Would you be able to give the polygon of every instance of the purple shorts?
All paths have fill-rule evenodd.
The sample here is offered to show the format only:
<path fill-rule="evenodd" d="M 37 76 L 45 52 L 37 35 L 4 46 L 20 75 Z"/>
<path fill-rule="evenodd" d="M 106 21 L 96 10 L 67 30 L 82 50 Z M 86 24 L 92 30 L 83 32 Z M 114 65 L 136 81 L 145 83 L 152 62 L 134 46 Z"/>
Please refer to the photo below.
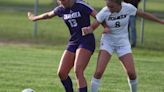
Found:
<path fill-rule="evenodd" d="M 70 41 L 68 44 L 66 49 L 69 51 L 74 52 L 75 53 L 78 48 L 83 48 L 88 50 L 92 52 L 94 52 L 95 48 L 95 40 L 94 36 L 92 37 L 84 37 L 80 40 L 82 41 L 78 41 L 80 42 L 75 44 L 70 44 Z"/>

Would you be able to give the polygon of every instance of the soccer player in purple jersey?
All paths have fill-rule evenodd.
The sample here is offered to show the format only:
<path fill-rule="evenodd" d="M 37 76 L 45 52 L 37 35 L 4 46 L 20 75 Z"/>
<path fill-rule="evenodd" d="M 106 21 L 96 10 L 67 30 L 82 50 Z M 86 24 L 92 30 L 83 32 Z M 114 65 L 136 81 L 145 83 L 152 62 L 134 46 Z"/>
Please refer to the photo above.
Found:
<path fill-rule="evenodd" d="M 53 10 L 49 12 L 47 12 L 37 16 L 35 16 L 30 12 L 28 12 L 28 16 L 29 20 L 34 21 L 52 18 L 52 17 L 57 16 L 61 17 L 64 21 L 68 27 L 70 32 L 71 36 L 67 45 L 67 47 L 62 56 L 58 70 L 58 76 L 59 76 L 64 87 L 66 91 L 67 92 L 73 92 L 73 87 L 71 79 L 68 74 L 73 67 L 76 75 L 76 79 L 78 86 L 78 92 L 87 92 L 87 84 L 84 75 L 84 71 L 95 49 L 95 39 L 93 34 L 92 33 L 85 36 L 82 36 L 82 30 L 80 30 L 84 27 L 90 26 L 90 16 L 94 17 L 94 19 L 96 15 L 96 11 L 91 7 L 82 1 L 70 0 L 58 0 L 58 2 L 60 5 L 58 6 Z"/>

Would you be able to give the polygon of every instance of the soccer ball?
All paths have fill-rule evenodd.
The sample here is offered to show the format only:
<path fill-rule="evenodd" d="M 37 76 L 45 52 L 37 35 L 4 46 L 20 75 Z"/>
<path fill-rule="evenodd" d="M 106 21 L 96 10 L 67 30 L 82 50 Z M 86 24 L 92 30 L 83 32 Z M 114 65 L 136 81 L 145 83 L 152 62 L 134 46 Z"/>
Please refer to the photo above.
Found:
<path fill-rule="evenodd" d="M 22 90 L 22 92 L 36 92 L 34 90 L 30 88 L 25 88 L 27 89 Z"/>

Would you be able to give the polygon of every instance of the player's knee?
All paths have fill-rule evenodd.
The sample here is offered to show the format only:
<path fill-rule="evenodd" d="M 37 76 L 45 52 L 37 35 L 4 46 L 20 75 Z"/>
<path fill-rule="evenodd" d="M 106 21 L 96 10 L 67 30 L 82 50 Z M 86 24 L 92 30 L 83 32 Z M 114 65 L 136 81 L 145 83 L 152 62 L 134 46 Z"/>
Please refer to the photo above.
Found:
<path fill-rule="evenodd" d="M 97 72 L 95 72 L 94 76 L 96 79 L 100 79 L 102 77 L 103 73 L 99 71 Z"/>
<path fill-rule="evenodd" d="M 67 78 L 68 74 L 66 74 L 66 73 L 62 71 L 58 71 L 57 74 L 61 80 L 63 80 Z"/>
<path fill-rule="evenodd" d="M 83 70 L 79 69 L 74 69 L 75 74 L 77 78 L 83 77 L 84 75 L 83 74 Z"/>
<path fill-rule="evenodd" d="M 135 80 L 136 78 L 137 77 L 135 72 L 128 72 L 129 79 L 131 80 Z"/>

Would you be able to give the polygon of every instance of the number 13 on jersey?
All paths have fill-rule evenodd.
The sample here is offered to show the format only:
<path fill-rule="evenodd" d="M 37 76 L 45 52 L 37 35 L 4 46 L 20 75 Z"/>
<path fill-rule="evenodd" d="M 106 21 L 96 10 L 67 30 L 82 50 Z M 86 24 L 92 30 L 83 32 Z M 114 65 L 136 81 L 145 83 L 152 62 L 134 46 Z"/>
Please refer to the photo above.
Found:
<path fill-rule="evenodd" d="M 76 19 L 69 19 L 68 22 L 70 23 L 71 27 L 76 27 L 78 25 Z"/>

